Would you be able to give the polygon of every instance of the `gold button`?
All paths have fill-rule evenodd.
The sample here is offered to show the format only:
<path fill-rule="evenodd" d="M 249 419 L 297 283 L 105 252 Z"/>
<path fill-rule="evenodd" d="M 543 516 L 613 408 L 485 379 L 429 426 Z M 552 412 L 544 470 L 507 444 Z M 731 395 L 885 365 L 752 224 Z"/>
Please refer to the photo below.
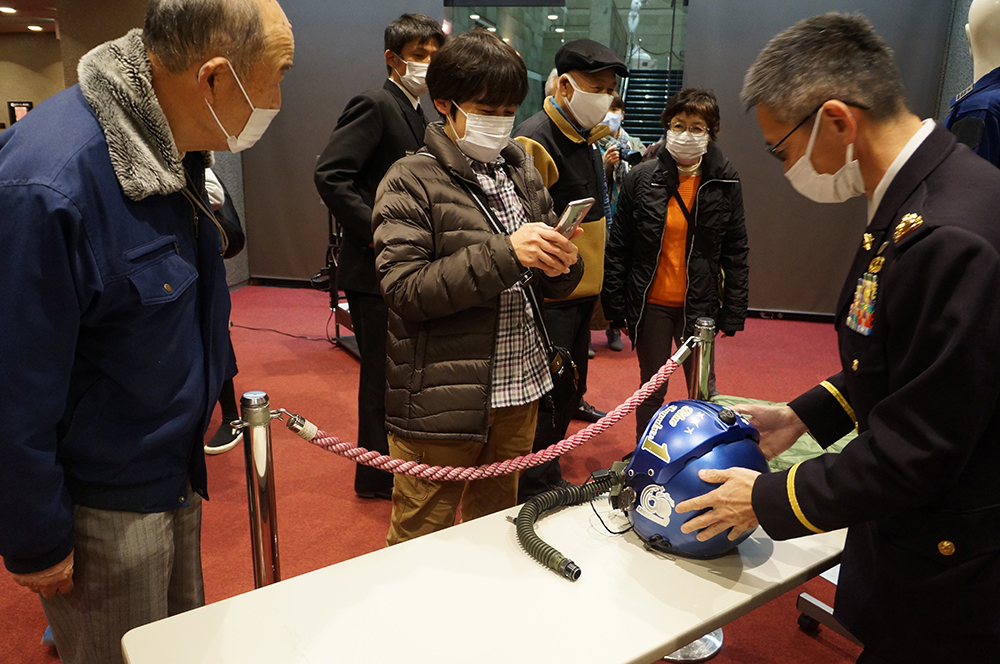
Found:
<path fill-rule="evenodd" d="M 185 497 L 181 496 L 179 499 L 180 504 L 185 502 Z"/>
<path fill-rule="evenodd" d="M 954 543 L 948 540 L 942 540 L 937 546 L 940 553 L 945 556 L 952 556 L 955 552 L 955 547 Z"/>
<path fill-rule="evenodd" d="M 859 366 L 859 361 L 855 358 L 852 363 L 852 369 L 853 371 L 857 371 Z"/>
<path fill-rule="evenodd" d="M 171 293 L 173 289 L 169 283 L 165 283 L 163 287 L 164 289 L 167 293 Z"/>

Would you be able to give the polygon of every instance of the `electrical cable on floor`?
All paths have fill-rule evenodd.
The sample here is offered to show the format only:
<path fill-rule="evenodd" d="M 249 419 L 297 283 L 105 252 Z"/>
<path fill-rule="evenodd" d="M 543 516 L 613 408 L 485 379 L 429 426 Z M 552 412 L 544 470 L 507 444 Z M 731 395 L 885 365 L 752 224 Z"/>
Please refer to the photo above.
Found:
<path fill-rule="evenodd" d="M 256 327 L 232 323 L 230 327 L 240 328 L 253 331 L 262 331 L 271 332 L 289 337 L 313 341 L 326 341 L 332 345 L 337 346 L 336 340 L 331 337 L 329 333 L 329 324 L 333 317 L 332 310 L 325 326 L 326 338 L 317 338 L 304 335 L 298 335 L 285 332 L 271 328 Z"/>

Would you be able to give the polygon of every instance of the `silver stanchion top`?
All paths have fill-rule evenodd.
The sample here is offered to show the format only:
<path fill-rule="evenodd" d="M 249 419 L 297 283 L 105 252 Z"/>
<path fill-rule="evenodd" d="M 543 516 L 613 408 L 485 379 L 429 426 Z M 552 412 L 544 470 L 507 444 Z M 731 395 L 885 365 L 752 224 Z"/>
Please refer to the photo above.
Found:
<path fill-rule="evenodd" d="M 243 394 L 241 400 L 241 405 L 248 407 L 260 407 L 269 404 L 269 398 L 266 392 L 260 391 L 248 391 Z"/>

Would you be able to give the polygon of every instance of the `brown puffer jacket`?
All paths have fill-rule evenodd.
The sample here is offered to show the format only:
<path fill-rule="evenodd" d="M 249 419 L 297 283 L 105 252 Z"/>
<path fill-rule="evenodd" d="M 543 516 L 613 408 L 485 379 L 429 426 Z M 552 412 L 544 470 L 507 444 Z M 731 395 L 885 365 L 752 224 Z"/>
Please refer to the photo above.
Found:
<path fill-rule="evenodd" d="M 378 189 L 373 210 L 373 223 L 377 274 L 383 295 L 390 310 L 386 362 L 386 428 L 404 438 L 486 442 L 487 435 L 493 358 L 498 326 L 500 293 L 516 283 L 527 271 L 518 263 L 508 237 L 495 234 L 474 201 L 459 183 L 459 178 L 485 201 L 484 195 L 466 158 L 444 133 L 441 123 L 432 123 L 426 130 L 424 150 L 398 161 L 390 168 Z M 518 142 L 510 141 L 501 153 L 529 222 L 556 223 L 552 202 L 531 159 Z M 584 269 L 581 260 L 566 274 L 552 280 L 537 270 L 531 284 L 539 297 L 559 298 L 567 296 L 580 280 Z"/>

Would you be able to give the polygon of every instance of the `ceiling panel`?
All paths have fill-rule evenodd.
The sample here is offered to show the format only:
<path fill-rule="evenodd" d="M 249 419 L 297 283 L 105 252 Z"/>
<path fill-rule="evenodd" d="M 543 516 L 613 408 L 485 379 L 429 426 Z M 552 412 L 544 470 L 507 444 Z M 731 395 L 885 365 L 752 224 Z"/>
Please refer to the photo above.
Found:
<path fill-rule="evenodd" d="M 0 0 L 0 7 L 9 7 L 18 11 L 14 14 L 0 13 L 0 33 L 23 33 L 30 32 L 27 25 L 36 25 L 42 27 L 44 32 L 54 32 L 57 13 L 54 0 Z"/>

